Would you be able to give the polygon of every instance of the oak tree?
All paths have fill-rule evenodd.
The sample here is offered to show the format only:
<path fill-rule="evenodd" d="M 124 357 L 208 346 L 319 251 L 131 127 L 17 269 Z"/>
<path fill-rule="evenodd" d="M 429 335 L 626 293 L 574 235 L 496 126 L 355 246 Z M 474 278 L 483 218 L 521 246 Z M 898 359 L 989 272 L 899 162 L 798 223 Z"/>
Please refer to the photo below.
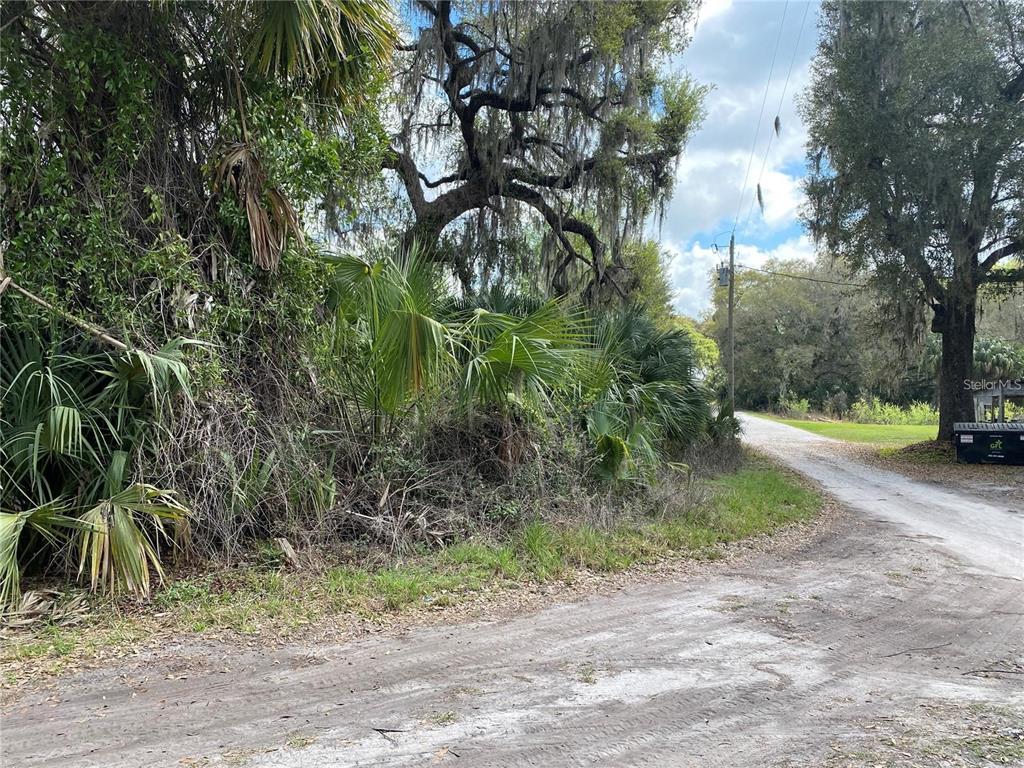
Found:
<path fill-rule="evenodd" d="M 821 39 L 804 108 L 813 169 L 806 187 L 810 201 L 807 216 L 813 231 L 829 250 L 855 269 L 873 269 L 876 283 L 905 305 L 926 304 L 932 314 L 931 329 L 941 336 L 939 439 L 950 439 L 955 421 L 973 421 L 972 397 L 963 382 L 971 377 L 979 287 L 993 283 L 1012 284 L 1024 281 L 1024 222 L 1020 219 L 1024 192 L 1024 6 L 997 0 L 975 3 L 913 2 L 826 2 L 822 8 Z"/>
<path fill-rule="evenodd" d="M 473 212 L 491 240 L 533 218 L 544 222 L 543 267 L 551 288 L 562 294 L 577 288 L 592 302 L 604 291 L 627 292 L 630 278 L 622 258 L 622 245 L 672 190 L 675 164 L 700 116 L 704 89 L 684 77 L 666 78 L 660 74 L 668 57 L 684 48 L 692 4 L 679 0 L 609 3 L 556 0 L 534 3 L 493 0 L 455 4 L 446 0 L 419 0 L 414 39 L 405 46 L 399 77 L 401 121 L 386 165 L 398 172 L 415 217 L 405 236 L 430 248 L 449 224 Z M 477 277 L 473 255 L 460 248 L 450 259 L 468 289 Z"/>

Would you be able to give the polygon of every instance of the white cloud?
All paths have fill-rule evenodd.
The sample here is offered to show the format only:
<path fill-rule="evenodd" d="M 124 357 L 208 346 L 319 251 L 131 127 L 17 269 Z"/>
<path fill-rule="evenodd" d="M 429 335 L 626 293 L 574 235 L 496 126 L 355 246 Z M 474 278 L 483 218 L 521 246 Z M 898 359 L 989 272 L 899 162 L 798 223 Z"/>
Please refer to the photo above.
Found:
<path fill-rule="evenodd" d="M 798 227 L 798 214 L 804 197 L 801 188 L 806 131 L 798 116 L 795 97 L 807 86 L 811 56 L 816 42 L 817 3 L 739 2 L 719 0 L 704 4 L 693 42 L 678 64 L 699 82 L 715 84 L 706 102 L 707 117 L 687 149 L 678 167 L 675 192 L 659 229 L 651 232 L 674 257 L 672 275 L 678 309 L 693 315 L 706 310 L 710 300 L 710 271 L 720 257 L 710 244 L 726 242 L 736 220 L 739 237 L 738 261 L 756 266 L 771 257 L 809 257 L 814 251 L 804 236 L 773 245 Z M 781 44 L 765 97 L 765 84 L 777 38 Z M 756 184 L 760 178 L 765 207 L 763 216 L 756 203 Z M 754 140 L 762 100 L 766 103 L 756 144 Z M 782 125 L 779 135 L 772 133 L 776 112 Z M 808 12 L 801 32 L 805 8 Z"/>
<path fill-rule="evenodd" d="M 705 0 L 700 5 L 698 14 L 696 20 L 697 25 L 707 22 L 714 18 L 722 15 L 729 11 L 733 4 L 732 0 Z"/>
<path fill-rule="evenodd" d="M 718 264 L 728 264 L 728 249 L 695 241 L 683 250 L 670 244 L 664 248 L 669 255 L 669 274 L 674 290 L 674 304 L 680 313 L 694 317 L 702 315 L 710 306 L 711 285 Z M 760 268 L 770 261 L 793 260 L 814 261 L 815 253 L 814 243 L 804 234 L 784 241 L 771 248 L 764 248 L 751 244 L 737 243 L 735 258 L 738 270 L 742 266 Z"/>
<path fill-rule="evenodd" d="M 775 231 L 792 225 L 796 219 L 804 199 L 800 178 L 775 170 L 765 171 L 760 183 L 762 190 L 764 203 L 763 224 L 771 230 Z M 759 214 L 756 204 L 749 219 L 751 225 L 755 225 Z"/>

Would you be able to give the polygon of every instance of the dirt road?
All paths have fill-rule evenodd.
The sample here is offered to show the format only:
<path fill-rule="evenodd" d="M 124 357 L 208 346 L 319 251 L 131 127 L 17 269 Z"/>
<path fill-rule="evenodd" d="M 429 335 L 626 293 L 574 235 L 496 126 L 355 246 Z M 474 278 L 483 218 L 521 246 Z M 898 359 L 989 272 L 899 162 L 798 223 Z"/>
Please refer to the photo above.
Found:
<path fill-rule="evenodd" d="M 940 766 L 1024 764 L 1024 584 L 1020 579 L 1024 511 L 908 483 L 830 454 L 828 442 L 785 426 L 747 418 L 747 437 L 821 481 L 851 511 L 786 554 L 760 554 L 726 564 L 713 562 L 684 580 L 640 586 L 502 621 L 420 629 L 401 637 L 372 638 L 330 647 L 297 646 L 260 654 L 188 647 L 115 670 L 85 673 L 62 682 L 56 702 L 46 693 L 24 697 L 3 720 L 4 766 L 133 766 L 229 765 L 290 767 L 443 765 L 486 766 Z"/>
<path fill-rule="evenodd" d="M 920 539 L 955 554 L 963 563 L 973 565 L 982 571 L 1014 578 L 1024 577 L 1024 512 L 1009 500 L 1004 503 L 973 497 L 961 492 L 942 489 L 933 484 L 912 481 L 900 475 L 859 462 L 835 450 L 840 442 L 773 421 L 742 414 L 745 441 L 778 458 L 812 479 L 847 505 L 869 517 L 895 523 Z"/>

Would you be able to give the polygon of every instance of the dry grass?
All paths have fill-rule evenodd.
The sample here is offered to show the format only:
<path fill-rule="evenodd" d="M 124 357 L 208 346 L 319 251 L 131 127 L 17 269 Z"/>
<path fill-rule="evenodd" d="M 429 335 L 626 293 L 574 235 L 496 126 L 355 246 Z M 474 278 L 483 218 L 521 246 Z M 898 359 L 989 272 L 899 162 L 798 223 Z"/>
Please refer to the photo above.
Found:
<path fill-rule="evenodd" d="M 386 557 L 379 549 L 349 553 L 348 559 L 300 570 L 256 564 L 179 575 L 147 602 L 91 598 L 91 612 L 77 625 L 50 624 L 28 630 L 7 630 L 0 662 L 6 687 L 18 687 L 54 674 L 156 645 L 164 638 L 291 637 L 328 619 L 387 624 L 402 614 L 452 608 L 483 595 L 498 595 L 553 583 L 568 583 L 673 558 L 705 560 L 721 557 L 722 546 L 813 517 L 823 505 L 820 495 L 786 472 L 753 457 L 742 469 L 709 481 L 707 499 L 695 509 L 652 515 L 633 514 L 608 528 L 585 523 L 568 524 L 537 519 L 511 530 L 503 538 L 471 537 L 442 548 Z"/>

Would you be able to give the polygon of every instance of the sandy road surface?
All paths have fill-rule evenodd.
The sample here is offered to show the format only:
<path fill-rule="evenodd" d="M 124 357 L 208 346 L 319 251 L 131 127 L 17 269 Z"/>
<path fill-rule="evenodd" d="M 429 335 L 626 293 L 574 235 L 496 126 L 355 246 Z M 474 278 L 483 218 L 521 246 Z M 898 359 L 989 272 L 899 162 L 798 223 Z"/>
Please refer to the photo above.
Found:
<path fill-rule="evenodd" d="M 766 419 L 742 414 L 745 441 L 773 455 L 814 480 L 835 496 L 864 515 L 895 523 L 908 531 L 930 539 L 932 543 L 953 553 L 963 562 L 985 571 L 1013 578 L 1024 578 L 1024 511 L 1010 497 L 1004 501 L 976 498 L 962 492 L 941 489 L 932 484 L 913 481 L 895 473 L 862 463 L 834 449 L 838 441 Z"/>
<path fill-rule="evenodd" d="M 129 766 L 240 765 L 285 767 L 434 765 L 495 766 L 754 766 L 993 765 L 983 755 L 1017 764 L 1024 732 L 1024 593 L 1020 579 L 1020 513 L 962 495 L 924 492 L 843 459 L 831 459 L 816 437 L 763 421 L 747 420 L 748 440 L 784 454 L 850 505 L 852 511 L 787 554 L 758 554 L 736 562 L 711 564 L 685 580 L 641 586 L 503 621 L 421 629 L 402 637 L 371 638 L 334 646 L 296 646 L 263 654 L 196 648 L 65 679 L 57 692 L 26 696 L 5 715 L 2 732 L 4 766 Z"/>

